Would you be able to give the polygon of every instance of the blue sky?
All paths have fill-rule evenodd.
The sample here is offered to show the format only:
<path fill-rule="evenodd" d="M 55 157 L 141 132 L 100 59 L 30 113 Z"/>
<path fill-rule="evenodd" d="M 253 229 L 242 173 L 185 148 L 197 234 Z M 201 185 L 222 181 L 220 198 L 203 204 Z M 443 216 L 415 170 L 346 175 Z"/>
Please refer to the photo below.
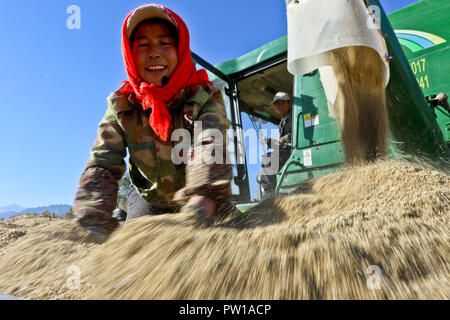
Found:
<path fill-rule="evenodd" d="M 130 11 L 146 2 L 133 0 L 121 1 L 99 0 L 0 1 L 0 59 L 1 63 L 0 82 L 0 135 L 2 139 L 2 150 L 0 158 L 0 206 L 16 203 L 22 206 L 29 207 L 63 203 L 72 204 L 78 183 L 96 136 L 97 127 L 106 109 L 106 97 L 120 85 L 120 81 L 126 79 L 120 48 L 120 31 L 123 20 Z M 189 27 L 191 36 L 191 49 L 211 63 L 216 64 L 242 55 L 266 43 L 285 35 L 286 31 L 285 0 L 230 0 L 226 1 L 210 0 L 169 0 L 160 2 L 180 15 Z M 77 5 L 81 10 L 81 30 L 69 30 L 65 24 L 70 14 L 65 12 L 70 5 Z M 391 12 L 414 2 L 413 0 L 381 0 L 385 10 Z"/>

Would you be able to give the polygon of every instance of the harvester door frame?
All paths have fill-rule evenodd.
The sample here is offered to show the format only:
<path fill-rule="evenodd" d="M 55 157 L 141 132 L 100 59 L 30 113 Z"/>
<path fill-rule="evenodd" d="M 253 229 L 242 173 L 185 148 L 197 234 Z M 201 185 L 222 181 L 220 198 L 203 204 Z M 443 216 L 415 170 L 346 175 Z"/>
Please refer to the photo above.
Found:
<path fill-rule="evenodd" d="M 233 182 L 239 189 L 239 194 L 233 194 L 232 200 L 237 203 L 244 203 L 250 201 L 250 190 L 247 167 L 245 147 L 241 114 L 239 104 L 238 91 L 237 82 L 193 52 L 191 52 L 192 58 L 196 64 L 198 64 L 215 75 L 226 83 L 229 86 L 223 91 L 228 97 L 230 102 L 231 116 L 231 123 L 234 134 L 233 136 L 234 144 L 234 151 L 235 159 L 232 159 L 232 163 L 236 163 L 237 176 L 235 174 Z"/>
<path fill-rule="evenodd" d="M 262 62 L 254 65 L 246 69 L 234 74 L 230 76 L 232 82 L 235 87 L 234 92 L 239 93 L 238 87 L 238 83 L 243 80 L 258 74 L 264 71 L 284 63 L 287 63 L 287 52 L 283 52 L 285 53 L 280 54 Z M 293 75 L 289 75 L 293 78 L 292 91 L 292 105 L 291 112 L 294 113 L 294 105 L 297 99 L 295 95 L 295 90 L 296 80 L 297 76 Z M 293 140 L 296 131 L 295 122 L 293 118 L 291 135 Z M 252 115 L 268 121 L 272 122 L 273 119 L 269 118 L 265 118 L 260 114 L 252 114 Z M 241 108 L 238 107 L 236 112 L 240 116 L 237 118 L 241 119 Z M 293 144 L 294 140 L 291 141 L 292 146 L 291 157 L 296 146 Z M 239 98 L 237 95 L 235 99 L 235 104 L 239 105 Z M 249 200 L 250 202 L 250 187 L 248 183 L 249 189 L 248 187 Z M 243 146 L 245 142 L 243 135 L 241 139 Z M 281 173 L 283 168 L 279 168 L 279 174 Z M 242 133 L 243 129 L 241 124 L 240 128 Z M 285 163 L 285 167 L 288 164 L 289 160 Z M 277 188 L 278 186 L 278 177 L 277 179 Z M 239 122 L 242 123 L 242 120 Z M 261 187 L 259 184 L 259 188 Z"/>

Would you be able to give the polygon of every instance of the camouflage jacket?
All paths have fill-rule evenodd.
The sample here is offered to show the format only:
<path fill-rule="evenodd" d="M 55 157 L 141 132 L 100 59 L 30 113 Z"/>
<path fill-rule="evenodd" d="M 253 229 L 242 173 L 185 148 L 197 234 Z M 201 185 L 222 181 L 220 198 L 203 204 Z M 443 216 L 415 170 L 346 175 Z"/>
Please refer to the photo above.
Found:
<path fill-rule="evenodd" d="M 188 137 L 165 142 L 155 135 L 148 122 L 150 111 L 145 111 L 136 101 L 133 94 L 126 96 L 116 91 L 107 98 L 108 108 L 99 126 L 98 134 L 85 170 L 81 177 L 74 203 L 74 211 L 83 226 L 100 225 L 106 229 L 114 229 L 116 222 L 110 217 L 116 205 L 118 181 L 123 175 L 126 168 L 124 160 L 128 148 L 129 156 L 128 168 L 132 183 L 140 195 L 155 207 L 164 208 L 172 212 L 177 210 L 194 194 L 207 195 L 218 202 L 229 198 L 231 193 L 231 166 L 226 163 L 226 141 L 217 138 L 219 130 L 224 138 L 230 125 L 220 90 L 210 86 L 206 89 L 199 86 L 195 94 L 187 97 L 183 89 L 178 98 L 168 103 L 168 109 L 172 116 L 171 132 L 175 134 L 177 128 L 189 133 Z M 223 160 L 219 163 L 209 164 L 207 160 L 219 147 Z M 173 161 L 172 152 L 179 160 Z M 194 156 L 203 154 L 203 158 Z"/>

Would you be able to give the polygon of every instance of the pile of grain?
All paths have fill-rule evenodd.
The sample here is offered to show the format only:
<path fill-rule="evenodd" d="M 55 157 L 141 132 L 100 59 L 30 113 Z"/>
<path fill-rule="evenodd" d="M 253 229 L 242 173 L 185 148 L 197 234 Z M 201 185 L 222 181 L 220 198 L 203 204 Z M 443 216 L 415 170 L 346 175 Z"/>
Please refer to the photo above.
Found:
<path fill-rule="evenodd" d="M 68 222 L 59 222 L 31 236 L 26 235 L 9 247 L 8 251 L 0 260 L 0 292 L 28 298 L 51 298 L 78 299 L 82 298 L 121 299 L 449 299 L 450 254 L 448 248 L 450 233 L 448 217 L 450 209 L 450 177 L 446 174 L 410 164 L 394 162 L 380 162 L 374 164 L 349 168 L 338 173 L 306 183 L 297 194 L 269 199 L 245 214 L 227 218 L 212 224 L 193 215 L 165 215 L 140 218 L 123 225 L 102 245 L 94 243 L 85 232 Z M 81 290 L 68 290 L 66 284 L 67 280 L 66 267 L 73 264 L 81 267 Z"/>
<path fill-rule="evenodd" d="M 96 275 L 98 286 L 94 298 L 133 299 L 315 299 L 428 298 L 449 299 L 450 295 L 448 283 L 450 230 L 448 220 L 450 205 L 450 179 L 448 175 L 407 164 L 388 162 L 381 162 L 376 164 L 353 168 L 309 183 L 302 188 L 301 193 L 268 200 L 246 214 L 212 226 L 198 227 L 195 217 L 185 216 L 147 217 L 127 224 L 106 243 L 95 259 Z M 379 290 L 369 290 L 378 284 L 368 266 L 376 265 L 381 271 Z"/>
<path fill-rule="evenodd" d="M 0 257 L 5 253 L 7 246 L 13 243 L 18 239 L 27 234 L 32 233 L 40 229 L 45 226 L 53 223 L 59 220 L 49 217 L 44 217 L 37 214 L 25 214 L 18 216 L 14 216 L 7 220 L 0 220 Z"/>
<path fill-rule="evenodd" d="M 6 221 L 0 224 L 0 235 L 3 240 L 1 244 L 5 250 L 0 258 L 0 292 L 28 299 L 83 299 L 93 287 L 86 277 L 88 273 L 85 267 L 85 261 L 95 247 L 99 246 L 103 239 L 97 239 L 71 221 L 60 219 L 52 219 L 30 215 L 24 215 Z M 8 234 L 21 234 L 20 238 L 11 243 Z M 80 279 L 78 288 L 78 273 Z"/>

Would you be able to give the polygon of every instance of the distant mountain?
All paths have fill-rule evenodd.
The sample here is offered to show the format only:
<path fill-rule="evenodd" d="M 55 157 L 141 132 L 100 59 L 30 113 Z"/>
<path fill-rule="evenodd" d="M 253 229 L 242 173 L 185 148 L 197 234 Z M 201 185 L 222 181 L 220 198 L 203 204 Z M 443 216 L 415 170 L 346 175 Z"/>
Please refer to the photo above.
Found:
<path fill-rule="evenodd" d="M 51 213 L 55 213 L 56 215 L 63 216 L 73 207 L 69 205 L 59 204 L 61 205 L 53 205 L 31 208 L 25 208 L 18 206 L 20 210 L 14 210 L 2 212 L 0 214 L 0 218 L 8 219 L 12 216 L 14 215 L 18 215 L 26 213 L 34 213 L 41 214 L 46 211 L 50 212 Z"/>
<path fill-rule="evenodd" d="M 0 219 L 2 218 L 6 219 L 5 220 L 10 218 L 10 217 L 14 215 L 18 215 L 20 213 L 13 211 L 8 211 L 10 212 L 6 212 L 0 213 Z"/>
<path fill-rule="evenodd" d="M 73 206 L 60 204 L 61 205 L 53 205 L 40 207 L 32 208 L 28 208 L 21 211 L 20 214 L 25 213 L 36 213 L 40 214 L 44 212 L 45 211 L 47 211 L 51 213 L 55 213 L 57 215 L 65 215 L 65 213 L 69 211 L 71 207 Z"/>
<path fill-rule="evenodd" d="M 9 212 L 19 212 L 27 208 L 23 207 L 22 207 L 16 204 L 11 204 L 13 205 L 3 206 L 5 207 L 0 207 L 0 214 L 6 213 Z"/>

